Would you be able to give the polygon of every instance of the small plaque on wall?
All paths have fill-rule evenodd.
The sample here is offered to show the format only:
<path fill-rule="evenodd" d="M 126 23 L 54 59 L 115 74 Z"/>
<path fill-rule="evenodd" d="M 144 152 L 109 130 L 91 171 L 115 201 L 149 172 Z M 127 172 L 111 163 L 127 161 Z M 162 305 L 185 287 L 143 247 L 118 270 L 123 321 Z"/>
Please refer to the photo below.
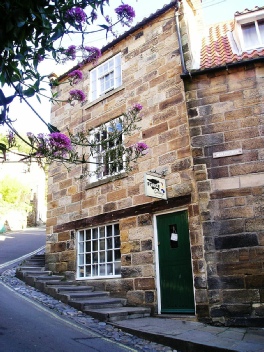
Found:
<path fill-rule="evenodd" d="M 147 174 L 145 174 L 145 195 L 158 198 L 167 199 L 165 179 L 155 176 Z"/>
<path fill-rule="evenodd" d="M 240 149 L 228 150 L 220 152 L 217 152 L 213 153 L 213 158 L 218 158 L 237 155 L 243 154 L 243 152 L 241 148 Z"/>

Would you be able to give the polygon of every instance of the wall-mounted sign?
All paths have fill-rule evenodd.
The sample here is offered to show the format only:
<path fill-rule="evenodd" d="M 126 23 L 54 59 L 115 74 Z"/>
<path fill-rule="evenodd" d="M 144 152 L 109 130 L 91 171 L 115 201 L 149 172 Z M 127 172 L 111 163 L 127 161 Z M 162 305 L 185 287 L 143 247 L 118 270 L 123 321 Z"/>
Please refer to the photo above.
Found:
<path fill-rule="evenodd" d="M 155 176 L 147 174 L 145 174 L 145 195 L 158 198 L 167 199 L 165 179 Z"/>
<path fill-rule="evenodd" d="M 231 156 L 243 154 L 243 152 L 241 148 L 240 149 L 228 150 L 220 152 L 217 152 L 213 153 L 213 158 L 217 158 Z"/>

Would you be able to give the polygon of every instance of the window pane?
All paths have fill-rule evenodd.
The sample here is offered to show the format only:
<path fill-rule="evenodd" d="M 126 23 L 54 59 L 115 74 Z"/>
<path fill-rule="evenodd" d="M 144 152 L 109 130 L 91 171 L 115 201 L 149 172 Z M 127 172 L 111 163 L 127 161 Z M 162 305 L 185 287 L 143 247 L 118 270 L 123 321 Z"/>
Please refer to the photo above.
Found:
<path fill-rule="evenodd" d="M 98 265 L 96 264 L 95 263 L 92 267 L 92 276 L 98 276 Z"/>
<path fill-rule="evenodd" d="M 258 23 L 259 31 L 262 45 L 263 43 L 264 45 L 264 21 L 259 21 Z"/>
<path fill-rule="evenodd" d="M 98 263 L 98 253 L 93 253 L 92 256 L 92 260 L 93 264 Z"/>
<path fill-rule="evenodd" d="M 121 263 L 119 262 L 120 263 L 115 263 L 115 275 L 120 275 L 121 273 Z"/>
<path fill-rule="evenodd" d="M 86 244 L 86 252 L 91 252 L 91 241 L 87 241 Z"/>
<path fill-rule="evenodd" d="M 121 257 L 121 255 L 120 250 L 116 250 L 114 251 L 115 255 L 115 261 L 120 261 Z"/>
<path fill-rule="evenodd" d="M 107 262 L 112 262 L 113 260 L 113 255 L 112 251 L 107 251 Z"/>
<path fill-rule="evenodd" d="M 91 264 L 91 253 L 87 253 L 89 254 L 86 254 L 86 264 Z"/>
<path fill-rule="evenodd" d="M 107 226 L 107 237 L 111 237 L 112 235 L 112 226 Z"/>
<path fill-rule="evenodd" d="M 108 249 L 112 249 L 113 247 L 112 242 L 112 238 L 108 238 L 110 239 L 107 239 L 107 247 Z"/>
<path fill-rule="evenodd" d="M 79 253 L 83 253 L 84 251 L 84 244 L 85 243 L 81 242 L 79 244 Z"/>
<path fill-rule="evenodd" d="M 104 250 L 105 248 L 105 239 L 100 239 L 99 244 L 99 248 L 100 250 Z"/>
<path fill-rule="evenodd" d="M 79 270 L 79 275 L 80 277 L 84 277 L 84 267 L 80 267 Z"/>
<path fill-rule="evenodd" d="M 91 238 L 91 230 L 89 229 L 90 230 L 86 230 L 86 240 L 90 240 Z"/>
<path fill-rule="evenodd" d="M 84 231 L 80 231 L 79 234 L 79 239 L 80 241 L 84 241 Z"/>
<path fill-rule="evenodd" d="M 120 248 L 120 237 L 118 236 L 119 237 L 115 237 L 114 240 L 114 247 L 116 248 Z"/>
<path fill-rule="evenodd" d="M 100 227 L 99 230 L 99 234 L 100 238 L 104 238 L 105 236 L 105 227 Z"/>
<path fill-rule="evenodd" d="M 104 263 L 105 261 L 105 252 L 103 251 L 104 252 L 100 252 L 100 263 Z"/>
<path fill-rule="evenodd" d="M 97 240 L 93 240 L 92 245 L 92 251 L 97 251 L 98 249 L 98 241 Z"/>
<path fill-rule="evenodd" d="M 258 45 L 258 39 L 256 29 L 254 21 L 253 23 L 246 24 L 241 26 L 242 27 L 244 43 L 246 48 L 255 47 Z"/>
<path fill-rule="evenodd" d="M 113 275 L 113 264 L 107 264 L 107 275 Z"/>
<path fill-rule="evenodd" d="M 86 276 L 89 277 L 91 276 L 91 266 L 89 265 L 90 266 L 86 266 Z"/>
<path fill-rule="evenodd" d="M 79 265 L 85 264 L 84 263 L 84 256 L 83 255 L 79 255 Z"/>
<path fill-rule="evenodd" d="M 106 275 L 105 270 L 105 265 L 100 265 L 99 268 L 99 275 L 101 276 L 105 276 Z"/>
<path fill-rule="evenodd" d="M 92 237 L 93 239 L 97 239 L 98 237 L 98 229 L 96 228 L 93 229 Z"/>

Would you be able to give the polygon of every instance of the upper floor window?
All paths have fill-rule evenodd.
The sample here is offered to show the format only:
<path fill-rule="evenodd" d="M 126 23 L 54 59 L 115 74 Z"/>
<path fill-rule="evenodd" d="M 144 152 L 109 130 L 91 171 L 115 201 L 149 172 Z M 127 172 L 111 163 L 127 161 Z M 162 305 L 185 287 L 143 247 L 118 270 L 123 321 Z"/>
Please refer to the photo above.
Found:
<path fill-rule="evenodd" d="M 123 149 L 122 119 L 123 118 L 119 117 L 97 128 L 92 131 L 90 139 L 92 143 L 95 143 L 95 147 L 93 147 L 91 151 L 90 164 L 91 165 L 90 170 L 92 174 L 90 181 L 94 182 L 100 179 L 106 178 L 112 175 L 118 174 L 124 170 Z"/>
<path fill-rule="evenodd" d="M 261 20 L 256 20 L 256 21 L 244 24 L 241 25 L 242 32 L 244 45 L 245 49 L 249 49 L 256 48 L 264 46 L 264 21 L 263 19 Z"/>
<path fill-rule="evenodd" d="M 121 54 L 118 54 L 113 57 L 102 64 L 98 66 L 90 72 L 90 87 L 91 95 L 90 97 L 92 101 L 98 98 L 104 94 L 118 87 L 122 84 L 121 67 Z"/>

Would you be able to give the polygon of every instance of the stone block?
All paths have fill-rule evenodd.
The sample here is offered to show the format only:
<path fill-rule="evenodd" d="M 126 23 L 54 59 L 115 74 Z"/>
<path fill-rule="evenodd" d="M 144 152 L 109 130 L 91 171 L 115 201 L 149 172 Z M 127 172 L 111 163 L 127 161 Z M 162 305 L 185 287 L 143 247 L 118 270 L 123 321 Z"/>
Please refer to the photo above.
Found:
<path fill-rule="evenodd" d="M 171 168 L 172 172 L 177 172 L 188 169 L 191 167 L 192 163 L 192 162 L 190 158 L 186 158 L 186 159 L 181 160 L 173 164 Z"/>
<path fill-rule="evenodd" d="M 140 242 L 139 240 L 137 241 L 133 241 L 122 243 L 121 244 L 120 248 L 121 254 L 125 254 L 135 252 L 139 252 L 140 250 Z"/>
<path fill-rule="evenodd" d="M 245 282 L 246 288 L 251 289 L 255 289 L 259 288 L 260 289 L 264 288 L 264 271 L 262 274 L 256 275 L 247 275 L 245 278 Z"/>
<path fill-rule="evenodd" d="M 131 265 L 132 257 L 131 259 L 131 254 L 124 254 L 126 255 L 122 255 L 121 258 L 121 266 L 129 266 Z"/>
<path fill-rule="evenodd" d="M 209 315 L 209 308 L 208 304 L 197 304 L 196 307 L 196 313 L 197 317 L 201 319 L 203 318 L 207 318 Z"/>
<path fill-rule="evenodd" d="M 64 241 L 66 241 L 70 239 L 70 232 L 67 231 L 67 232 L 58 233 L 58 240 L 59 242 Z"/>
<path fill-rule="evenodd" d="M 243 276 L 230 276 L 214 277 L 210 276 L 212 277 L 208 277 L 208 288 L 209 290 L 222 289 L 241 289 L 245 288 Z"/>
<path fill-rule="evenodd" d="M 62 261 L 69 262 L 75 262 L 76 258 L 76 254 L 75 250 L 70 250 L 66 251 L 63 251 L 61 254 L 60 260 Z"/>
<path fill-rule="evenodd" d="M 145 302 L 146 304 L 150 304 L 155 303 L 155 291 L 145 291 Z"/>
<path fill-rule="evenodd" d="M 217 250 L 224 249 L 237 248 L 246 247 L 257 246 L 258 244 L 258 239 L 256 234 L 243 234 L 239 235 L 218 237 L 215 238 L 215 247 Z"/>
<path fill-rule="evenodd" d="M 145 251 L 152 250 L 152 241 L 150 238 L 149 240 L 145 240 L 141 241 L 141 251 Z"/>
<path fill-rule="evenodd" d="M 152 264 L 153 262 L 153 252 L 151 251 L 147 252 L 145 252 L 133 253 L 132 258 L 132 265 L 139 265 Z"/>
<path fill-rule="evenodd" d="M 128 292 L 127 293 L 127 297 L 126 295 L 128 305 L 133 306 L 140 306 L 144 305 L 144 291 L 130 291 Z"/>
<path fill-rule="evenodd" d="M 113 279 L 115 280 L 110 280 L 106 281 L 105 286 L 105 290 L 111 292 L 112 295 L 112 292 L 119 292 L 126 293 L 122 296 L 125 296 L 127 292 L 133 290 L 133 279 L 127 279 L 117 280 Z"/>
<path fill-rule="evenodd" d="M 263 270 L 262 265 L 262 263 L 258 262 L 238 262 L 240 263 L 236 263 L 220 264 L 222 263 L 217 264 L 217 273 L 219 276 L 226 275 L 250 275 L 255 274 Z"/>
<path fill-rule="evenodd" d="M 154 290 L 155 288 L 155 282 L 154 278 L 136 278 L 135 281 L 135 289 L 138 290 Z"/>
<path fill-rule="evenodd" d="M 224 142 L 224 134 L 222 133 L 216 133 L 212 135 L 202 136 L 198 136 L 192 137 L 191 142 L 192 146 L 195 147 L 203 147 L 211 145 L 215 145 L 220 144 Z"/>
<path fill-rule="evenodd" d="M 139 215 L 138 218 L 138 226 L 142 226 L 151 225 L 152 223 L 152 218 L 151 214 L 141 214 L 143 215 Z"/>
<path fill-rule="evenodd" d="M 235 290 L 223 290 L 222 294 L 223 296 L 223 303 L 231 304 L 230 303 L 236 304 L 240 303 L 243 304 L 255 302 L 260 302 L 260 297 L 259 290 L 255 289 L 239 289 Z"/>
<path fill-rule="evenodd" d="M 121 267 L 121 277 L 124 278 L 131 278 L 142 277 L 142 268 L 138 266 L 139 267 Z"/>
<path fill-rule="evenodd" d="M 137 217 L 130 217 L 128 218 L 122 219 L 120 222 L 120 230 L 123 230 L 132 228 L 136 228 L 137 226 Z"/>

